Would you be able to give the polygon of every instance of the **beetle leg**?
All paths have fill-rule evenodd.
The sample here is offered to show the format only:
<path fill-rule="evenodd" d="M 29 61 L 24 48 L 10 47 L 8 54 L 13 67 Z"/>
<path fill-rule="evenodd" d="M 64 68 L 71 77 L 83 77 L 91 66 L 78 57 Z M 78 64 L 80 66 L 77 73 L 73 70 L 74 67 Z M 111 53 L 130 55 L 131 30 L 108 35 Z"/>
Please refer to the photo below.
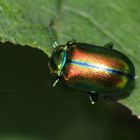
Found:
<path fill-rule="evenodd" d="M 54 88 L 60 79 L 58 79 L 60 78 L 56 79 L 54 83 L 53 82 L 53 86 Z"/>
<path fill-rule="evenodd" d="M 113 48 L 113 44 L 114 43 L 110 42 L 106 44 L 105 43 L 104 47 L 112 49 Z"/>
<path fill-rule="evenodd" d="M 58 44 L 56 40 L 56 33 L 54 29 L 53 30 L 54 20 L 51 20 L 48 26 L 48 32 L 50 39 L 51 46 L 54 48 L 57 48 L 58 46 Z"/>
<path fill-rule="evenodd" d="M 98 94 L 95 92 L 88 92 L 88 95 L 91 102 L 91 104 L 95 104 L 96 100 L 97 102 Z"/>
<path fill-rule="evenodd" d="M 76 42 L 75 39 L 71 39 L 73 40 L 67 42 L 66 45 L 67 46 L 69 46 Z"/>

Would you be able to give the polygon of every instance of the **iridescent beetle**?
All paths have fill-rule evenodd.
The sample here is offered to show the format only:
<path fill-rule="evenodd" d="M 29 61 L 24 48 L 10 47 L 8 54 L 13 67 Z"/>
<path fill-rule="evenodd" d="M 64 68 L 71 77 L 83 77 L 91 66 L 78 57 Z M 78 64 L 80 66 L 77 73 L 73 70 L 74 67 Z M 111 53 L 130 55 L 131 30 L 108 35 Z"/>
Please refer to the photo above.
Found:
<path fill-rule="evenodd" d="M 54 37 L 52 28 L 49 28 L 49 32 L 50 38 L 52 42 L 52 46 L 54 47 L 54 51 L 51 57 L 49 62 L 49 66 L 51 73 L 57 77 L 57 79 L 53 85 L 54 87 L 60 78 L 64 80 L 66 84 L 74 88 L 76 88 L 82 90 L 87 91 L 91 101 L 93 104 L 97 99 L 97 95 L 100 94 L 110 96 L 117 95 L 121 95 L 128 91 L 134 81 L 135 73 L 135 69 L 133 64 L 127 56 L 126 56 L 122 53 L 118 51 L 113 49 L 113 44 L 109 43 L 102 47 L 100 46 L 92 45 L 85 43 L 80 43 L 73 40 L 65 44 L 67 45 L 58 45 Z"/>

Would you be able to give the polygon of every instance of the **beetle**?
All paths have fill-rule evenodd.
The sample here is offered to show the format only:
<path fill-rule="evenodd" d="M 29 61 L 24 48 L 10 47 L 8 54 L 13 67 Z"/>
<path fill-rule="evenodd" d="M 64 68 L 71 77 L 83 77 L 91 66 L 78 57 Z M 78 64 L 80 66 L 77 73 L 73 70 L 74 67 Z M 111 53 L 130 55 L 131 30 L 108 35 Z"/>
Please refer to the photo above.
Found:
<path fill-rule="evenodd" d="M 125 55 L 117 50 L 113 49 L 113 44 L 111 43 L 107 43 L 106 45 L 102 46 L 92 45 L 90 44 L 77 42 L 74 40 L 68 42 L 64 45 L 58 45 L 58 44 L 54 39 L 52 45 L 54 48 L 54 50 L 51 57 L 50 58 L 49 62 L 49 66 L 51 74 L 57 77 L 57 79 L 53 85 L 54 87 L 60 78 L 68 85 L 74 88 L 82 90 L 88 92 L 88 94 L 92 104 L 97 100 L 97 96 L 100 94 L 109 96 L 120 95 L 121 95 L 128 91 L 134 81 L 135 75 L 135 69 L 133 64 L 129 58 Z M 50 35 L 52 35 L 52 31 L 49 31 Z"/>

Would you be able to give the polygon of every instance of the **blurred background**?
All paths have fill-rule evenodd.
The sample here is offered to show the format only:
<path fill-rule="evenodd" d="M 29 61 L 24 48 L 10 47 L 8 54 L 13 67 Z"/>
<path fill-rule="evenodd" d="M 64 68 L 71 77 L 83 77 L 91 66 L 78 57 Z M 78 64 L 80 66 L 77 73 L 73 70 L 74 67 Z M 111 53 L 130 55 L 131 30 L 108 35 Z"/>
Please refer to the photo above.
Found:
<path fill-rule="evenodd" d="M 68 87 L 62 82 L 59 82 L 53 89 L 52 86 L 54 80 L 49 73 L 48 68 L 48 58 L 42 51 L 25 46 L 24 47 L 12 44 L 7 42 L 8 43 L 0 44 L 0 112 L 0 140 L 78 140 L 124 140 L 138 140 L 140 135 L 140 122 L 137 117 L 132 114 L 130 110 L 118 103 L 110 101 L 99 100 L 95 105 L 91 105 L 88 97 L 86 93 L 75 90 Z"/>

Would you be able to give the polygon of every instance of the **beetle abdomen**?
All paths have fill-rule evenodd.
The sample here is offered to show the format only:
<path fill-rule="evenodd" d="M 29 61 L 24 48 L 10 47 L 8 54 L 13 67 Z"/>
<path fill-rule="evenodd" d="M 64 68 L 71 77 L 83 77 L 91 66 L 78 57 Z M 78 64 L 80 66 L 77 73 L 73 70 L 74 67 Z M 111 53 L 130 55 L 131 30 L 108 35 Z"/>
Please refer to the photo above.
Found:
<path fill-rule="evenodd" d="M 119 52 L 111 49 L 100 47 L 95 46 L 81 43 L 77 43 L 72 45 L 67 52 L 67 60 L 64 67 L 63 72 L 63 77 L 66 82 L 71 86 L 80 89 L 87 91 L 94 91 L 105 94 L 113 94 L 123 92 L 123 91 L 128 89 L 132 82 L 135 74 L 134 73 L 134 69 L 133 65 L 129 59 L 126 56 Z"/>

